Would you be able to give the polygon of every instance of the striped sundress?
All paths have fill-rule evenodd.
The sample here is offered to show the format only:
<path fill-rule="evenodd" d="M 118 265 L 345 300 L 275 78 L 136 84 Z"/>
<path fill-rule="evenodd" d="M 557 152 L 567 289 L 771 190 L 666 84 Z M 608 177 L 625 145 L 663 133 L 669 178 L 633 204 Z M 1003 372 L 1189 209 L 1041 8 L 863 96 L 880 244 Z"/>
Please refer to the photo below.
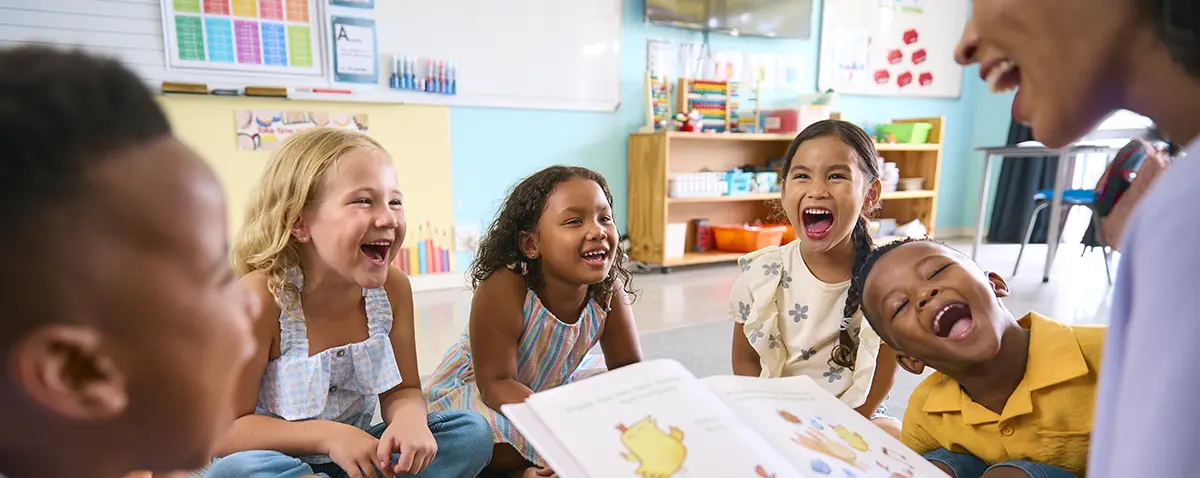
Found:
<path fill-rule="evenodd" d="M 577 321 L 569 324 L 559 320 L 545 307 L 533 291 L 528 290 L 523 308 L 523 330 L 517 349 L 517 380 L 536 393 L 598 374 L 607 370 L 602 356 L 586 354 L 599 340 L 607 311 L 594 300 L 590 300 Z M 494 443 L 509 443 L 527 459 L 536 464 L 545 465 L 528 443 L 504 416 L 484 404 L 475 380 L 468 334 L 464 332 L 460 340 L 450 347 L 441 363 L 428 382 L 425 392 L 431 413 L 457 409 L 473 410 L 484 416 L 492 426 Z"/>

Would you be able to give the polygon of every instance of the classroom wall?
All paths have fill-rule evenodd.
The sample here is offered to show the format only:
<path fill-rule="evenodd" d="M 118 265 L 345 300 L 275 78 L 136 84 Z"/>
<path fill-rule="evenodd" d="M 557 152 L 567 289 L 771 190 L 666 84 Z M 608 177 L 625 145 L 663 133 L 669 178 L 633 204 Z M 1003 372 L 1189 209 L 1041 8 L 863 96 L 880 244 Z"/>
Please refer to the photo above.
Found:
<path fill-rule="evenodd" d="M 643 125 L 645 108 L 643 76 L 646 64 L 646 40 L 659 39 L 677 42 L 702 42 L 703 36 L 699 32 L 649 25 L 644 22 L 644 0 L 625 0 L 622 30 L 621 107 L 614 113 L 593 113 L 472 108 L 454 108 L 451 113 L 451 146 L 453 153 L 454 208 L 457 222 L 483 226 L 491 220 L 507 189 L 520 178 L 547 165 L 557 163 L 571 163 L 596 169 L 608 178 L 615 199 L 618 225 L 623 230 L 627 213 L 627 136 Z M 990 125 L 998 122 L 992 109 L 974 110 L 976 99 L 984 90 L 975 68 L 967 68 L 962 98 L 954 99 L 916 99 L 840 95 L 835 106 L 848 121 L 880 123 L 898 117 L 945 116 L 947 123 L 937 229 L 951 230 L 974 224 L 973 215 L 967 216 L 978 190 L 980 158 L 970 152 L 978 138 L 989 138 L 989 130 L 976 132 L 972 125 L 977 121 Z M 766 106 L 788 105 L 799 95 L 815 91 L 822 0 L 815 0 L 812 39 L 807 41 L 743 38 L 714 34 L 709 37 L 713 51 L 738 50 L 748 53 L 786 53 L 803 55 L 808 66 L 804 72 L 805 91 L 779 92 L 763 100 Z M 1001 116 L 1007 121 L 1008 115 L 1006 107 Z M 1000 133 L 1006 134 L 1007 122 Z"/>
<path fill-rule="evenodd" d="M 451 178 L 450 121 L 448 109 L 444 107 L 301 101 L 178 95 L 165 95 L 158 98 L 171 120 L 176 135 L 208 161 L 224 186 L 228 203 L 229 230 L 232 238 L 241 227 L 246 202 L 270 155 L 267 151 L 241 151 L 236 143 L 234 113 L 237 109 L 288 110 L 363 113 L 369 115 L 369 134 L 389 151 L 393 157 L 405 199 L 405 211 L 408 227 L 405 245 L 430 237 L 435 230 L 442 236 L 439 241 L 448 247 L 452 237 L 454 193 Z"/>

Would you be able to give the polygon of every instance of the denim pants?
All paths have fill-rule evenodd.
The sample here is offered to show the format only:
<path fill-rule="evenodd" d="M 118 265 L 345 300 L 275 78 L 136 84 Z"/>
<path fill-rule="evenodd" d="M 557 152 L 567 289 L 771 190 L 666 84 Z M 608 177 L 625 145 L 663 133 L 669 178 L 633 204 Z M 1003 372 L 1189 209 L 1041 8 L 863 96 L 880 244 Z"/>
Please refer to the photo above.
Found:
<path fill-rule="evenodd" d="M 1004 462 L 989 466 L 982 460 L 972 455 L 963 453 L 954 453 L 944 449 L 938 449 L 924 455 L 927 460 L 944 464 L 952 470 L 955 478 L 979 478 L 986 472 L 994 468 L 1007 467 L 1016 468 L 1026 473 L 1032 478 L 1077 478 L 1074 474 L 1055 466 L 1023 460 L 1016 460 Z"/>
<path fill-rule="evenodd" d="M 417 477 L 458 478 L 475 477 L 490 462 L 493 445 L 492 432 L 489 424 L 482 416 L 474 412 L 463 410 L 444 411 L 428 415 L 428 425 L 437 443 L 437 452 L 433 462 Z M 235 453 L 216 460 L 206 473 L 204 478 L 298 478 L 303 476 L 314 475 L 326 478 L 343 478 L 348 475 L 334 463 L 313 465 L 276 451 L 254 450 Z M 387 426 L 381 423 L 367 431 L 373 436 L 380 438 Z M 393 454 L 393 462 L 398 458 L 399 454 Z"/>

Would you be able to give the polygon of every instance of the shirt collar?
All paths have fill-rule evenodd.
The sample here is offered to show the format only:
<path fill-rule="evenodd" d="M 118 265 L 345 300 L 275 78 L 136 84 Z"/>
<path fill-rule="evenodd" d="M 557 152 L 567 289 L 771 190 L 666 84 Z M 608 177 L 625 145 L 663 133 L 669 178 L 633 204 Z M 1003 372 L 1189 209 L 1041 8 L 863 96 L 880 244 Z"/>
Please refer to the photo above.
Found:
<path fill-rule="evenodd" d="M 1029 354 L 1024 377 L 1006 403 L 1002 415 L 998 415 L 972 400 L 961 388 L 958 382 L 943 375 L 932 387 L 922 410 L 929 413 L 961 412 L 965 424 L 972 425 L 993 422 L 1030 413 L 1033 409 L 1031 395 L 1034 391 L 1055 385 L 1086 375 L 1089 371 L 1088 365 L 1070 327 L 1035 313 L 1029 313 L 1018 321 L 1021 326 L 1030 330 Z"/>

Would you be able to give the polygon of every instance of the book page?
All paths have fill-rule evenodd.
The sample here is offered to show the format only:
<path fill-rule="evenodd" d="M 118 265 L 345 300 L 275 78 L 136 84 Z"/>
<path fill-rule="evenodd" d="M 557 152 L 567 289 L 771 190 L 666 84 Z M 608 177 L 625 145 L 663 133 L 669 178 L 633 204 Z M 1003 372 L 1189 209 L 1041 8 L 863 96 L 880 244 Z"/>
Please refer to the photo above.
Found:
<path fill-rule="evenodd" d="M 531 396 L 526 401 L 585 472 L 588 478 L 656 478 L 721 477 L 772 478 L 800 477 L 787 462 L 677 362 L 669 360 L 654 360 L 633 365 Z"/>
<path fill-rule="evenodd" d="M 946 477 L 940 470 L 815 383 L 807 376 L 773 379 L 722 376 L 703 379 L 702 383 L 730 407 L 767 442 L 783 455 L 802 473 L 812 476 L 903 478 Z"/>
<path fill-rule="evenodd" d="M 545 459 L 550 469 L 555 471 L 558 476 L 563 477 L 588 476 L 571 454 L 557 439 L 546 423 L 542 421 L 527 403 L 501 405 L 502 412 L 536 451 Z"/>

